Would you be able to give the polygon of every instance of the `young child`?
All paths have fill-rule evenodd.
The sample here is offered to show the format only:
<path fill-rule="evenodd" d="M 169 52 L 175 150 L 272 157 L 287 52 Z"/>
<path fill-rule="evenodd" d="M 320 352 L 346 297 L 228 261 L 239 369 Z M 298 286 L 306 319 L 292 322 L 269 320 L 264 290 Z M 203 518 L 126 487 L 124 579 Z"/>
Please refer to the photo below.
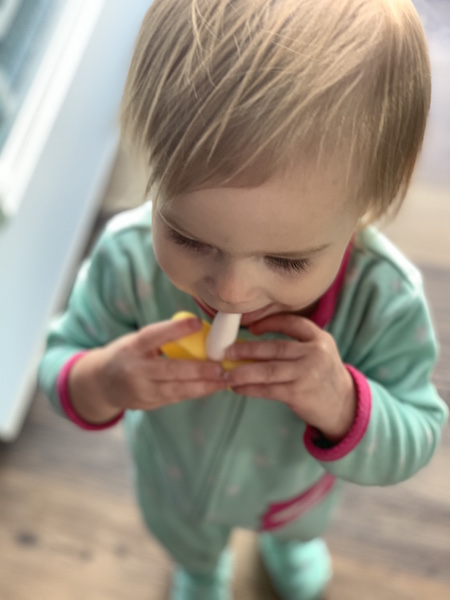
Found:
<path fill-rule="evenodd" d="M 284 600 L 309 600 L 320 597 L 331 577 L 331 562 L 323 537 L 346 481 L 365 486 L 391 486 L 412 476 L 432 459 L 448 412 L 430 379 L 438 351 L 419 272 L 370 223 L 397 209 L 405 195 L 422 142 L 430 98 L 430 71 L 424 35 L 411 1 L 404 0 L 154 0 L 146 15 L 136 45 L 122 104 L 123 132 L 145 173 L 147 203 L 113 218 L 80 271 L 66 310 L 52 326 L 40 370 L 40 383 L 56 409 L 84 429 L 99 430 L 123 420 L 134 463 L 137 494 L 147 526 L 177 562 L 172 589 L 173 600 L 230 600 L 232 562 L 225 546 L 234 526 L 259 531 L 261 554 L 276 589 Z M 240 341 L 229 348 L 228 358 L 247 361 L 227 373 L 215 361 L 173 360 L 162 355 L 160 347 L 201 329 L 200 319 L 210 320 L 217 311 L 243 314 Z M 173 313 L 187 309 L 199 317 L 173 322 Z"/>

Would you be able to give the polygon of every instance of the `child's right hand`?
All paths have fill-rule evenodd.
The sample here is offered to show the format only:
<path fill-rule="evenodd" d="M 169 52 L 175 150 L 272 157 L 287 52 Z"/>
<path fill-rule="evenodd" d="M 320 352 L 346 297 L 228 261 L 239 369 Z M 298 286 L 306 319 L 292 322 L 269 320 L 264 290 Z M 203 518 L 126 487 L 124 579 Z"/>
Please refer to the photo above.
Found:
<path fill-rule="evenodd" d="M 196 332 L 202 328 L 201 319 L 185 319 L 177 321 L 171 320 L 150 325 L 134 333 L 126 335 L 103 347 L 92 350 L 83 356 L 72 368 L 69 378 L 69 391 L 73 407 L 80 416 L 91 423 L 97 423 L 111 419 L 125 409 L 152 410 L 186 400 L 208 395 L 227 387 L 220 364 L 212 361 L 174 360 L 161 356 L 160 348 L 165 344 Z"/>

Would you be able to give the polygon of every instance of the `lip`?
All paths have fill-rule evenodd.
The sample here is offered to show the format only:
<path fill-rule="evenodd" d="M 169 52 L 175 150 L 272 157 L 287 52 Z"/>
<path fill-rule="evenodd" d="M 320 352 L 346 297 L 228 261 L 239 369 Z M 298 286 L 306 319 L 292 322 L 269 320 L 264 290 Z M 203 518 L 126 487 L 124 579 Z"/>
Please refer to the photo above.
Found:
<path fill-rule="evenodd" d="M 246 326 L 260 319 L 269 314 L 269 310 L 272 306 L 272 303 L 254 311 L 242 313 L 241 326 Z M 203 300 L 196 300 L 200 307 L 212 318 L 217 314 L 218 310 L 213 308 L 207 303 Z"/>

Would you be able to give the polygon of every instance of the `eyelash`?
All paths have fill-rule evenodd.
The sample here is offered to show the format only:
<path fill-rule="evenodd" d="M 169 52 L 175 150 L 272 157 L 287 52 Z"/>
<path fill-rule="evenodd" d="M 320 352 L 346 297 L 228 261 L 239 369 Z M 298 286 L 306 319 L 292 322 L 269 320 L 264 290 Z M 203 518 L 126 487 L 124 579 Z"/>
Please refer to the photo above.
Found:
<path fill-rule="evenodd" d="M 172 229 L 168 229 L 169 236 L 174 242 L 181 246 L 200 252 L 206 250 L 211 247 L 201 242 L 196 241 L 181 235 L 176 230 Z"/>
<path fill-rule="evenodd" d="M 307 272 L 313 263 L 309 258 L 295 259 L 289 259 L 278 257 L 265 257 L 271 268 L 276 270 L 291 273 Z M 169 237 L 178 245 L 200 253 L 205 251 L 211 248 L 211 246 L 183 236 L 173 229 L 168 229 Z"/>
<path fill-rule="evenodd" d="M 309 271 L 312 263 L 310 259 L 306 258 L 300 259 L 287 259 L 276 257 L 266 257 L 270 262 L 271 266 L 289 272 L 293 272 L 297 273 Z"/>

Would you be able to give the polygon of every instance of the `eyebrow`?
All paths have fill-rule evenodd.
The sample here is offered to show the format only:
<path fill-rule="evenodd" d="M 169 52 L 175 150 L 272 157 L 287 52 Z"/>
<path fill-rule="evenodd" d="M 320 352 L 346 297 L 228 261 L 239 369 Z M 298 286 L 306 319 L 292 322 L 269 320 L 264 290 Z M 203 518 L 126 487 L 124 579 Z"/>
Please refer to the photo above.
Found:
<path fill-rule="evenodd" d="M 312 256 L 321 252 L 331 246 L 330 242 L 324 244 L 307 248 L 298 251 L 284 252 L 271 252 L 269 253 L 265 252 L 259 253 L 267 256 L 283 258 L 299 258 L 308 256 Z M 216 247 L 209 242 L 206 241 L 191 234 L 180 225 L 168 218 L 160 212 L 159 214 L 166 225 L 188 238 L 211 247 Z"/>

